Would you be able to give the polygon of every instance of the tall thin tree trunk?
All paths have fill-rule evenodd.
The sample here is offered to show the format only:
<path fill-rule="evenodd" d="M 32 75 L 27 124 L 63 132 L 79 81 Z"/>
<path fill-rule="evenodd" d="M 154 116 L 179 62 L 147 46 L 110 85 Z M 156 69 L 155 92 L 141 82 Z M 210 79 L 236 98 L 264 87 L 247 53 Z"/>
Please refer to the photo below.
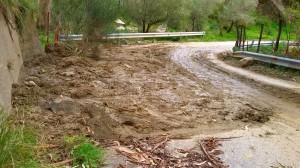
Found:
<path fill-rule="evenodd" d="M 192 32 L 196 31 L 195 30 L 195 19 L 192 19 Z"/>
<path fill-rule="evenodd" d="M 233 27 L 234 23 L 233 20 L 231 24 L 231 25 L 227 31 L 225 32 L 230 33 Z"/>
<path fill-rule="evenodd" d="M 149 33 L 150 29 L 152 25 L 150 24 L 148 24 L 146 30 L 145 34 L 146 33 Z"/>
<path fill-rule="evenodd" d="M 143 33 L 147 32 L 146 31 L 146 24 L 144 19 L 142 22 L 143 31 L 142 29 Z"/>
<path fill-rule="evenodd" d="M 219 30 L 219 34 L 222 38 L 223 36 L 222 27 L 219 22 L 217 22 Z"/>
<path fill-rule="evenodd" d="M 239 47 L 243 46 L 240 44 L 242 44 L 243 32 L 243 27 L 241 27 L 240 30 L 239 43 Z"/>
<path fill-rule="evenodd" d="M 289 31 L 292 29 L 288 29 L 287 23 L 285 24 L 286 28 L 287 42 L 286 48 L 285 55 L 286 58 L 288 56 L 290 44 L 290 38 L 291 34 L 290 36 L 291 32 Z"/>
<path fill-rule="evenodd" d="M 278 52 L 280 40 L 282 32 L 283 22 L 284 22 L 281 18 L 278 23 L 278 35 L 276 40 L 275 49 L 274 47 L 274 52 Z"/>
<path fill-rule="evenodd" d="M 223 28 L 219 27 L 219 34 L 222 38 L 223 36 L 223 34 L 222 29 Z"/>
<path fill-rule="evenodd" d="M 239 43 L 239 34 L 240 36 L 239 29 L 237 21 L 235 24 L 236 28 L 236 36 L 237 34 L 236 40 L 235 47 L 238 47 Z"/>
<path fill-rule="evenodd" d="M 243 37 L 243 52 L 245 50 L 245 46 L 246 36 L 246 28 L 244 28 Z"/>
<path fill-rule="evenodd" d="M 260 48 L 261 42 L 263 33 L 264 25 L 265 24 L 261 24 L 261 29 L 258 43 L 257 52 L 258 54 L 260 50 Z"/>

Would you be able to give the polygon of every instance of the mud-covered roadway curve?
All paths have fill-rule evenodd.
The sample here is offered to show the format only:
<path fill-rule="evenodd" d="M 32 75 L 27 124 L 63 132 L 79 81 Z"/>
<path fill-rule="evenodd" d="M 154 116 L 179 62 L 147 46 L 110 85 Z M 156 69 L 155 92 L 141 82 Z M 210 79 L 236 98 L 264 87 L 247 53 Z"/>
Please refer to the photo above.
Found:
<path fill-rule="evenodd" d="M 257 75 L 257 78 L 263 78 L 270 83 L 265 83 L 262 81 L 255 81 L 253 76 L 248 78 L 243 75 L 245 74 L 230 70 L 234 67 L 223 64 L 217 64 L 221 61 L 216 60 L 216 53 L 231 51 L 234 42 L 212 42 L 210 43 L 187 43 L 179 46 L 170 54 L 173 61 L 185 68 L 190 72 L 194 74 L 199 78 L 208 81 L 219 90 L 241 100 L 249 100 L 273 109 L 280 114 L 284 112 L 289 115 L 299 123 L 300 111 L 300 96 L 299 92 L 300 84 L 287 81 L 280 80 L 257 74 L 238 68 L 240 72 L 250 73 L 253 75 Z M 275 85 L 271 85 L 273 81 Z M 272 93 L 276 92 L 278 95 Z"/>
<path fill-rule="evenodd" d="M 230 103 L 234 103 L 249 104 L 254 107 L 258 106 L 270 109 L 275 113 L 271 120 L 263 125 L 255 128 L 234 131 L 225 133 L 217 134 L 214 136 L 241 136 L 242 138 L 225 143 L 223 149 L 225 153 L 223 157 L 230 167 L 266 167 L 273 166 L 277 163 L 299 167 L 300 163 L 299 159 L 300 155 L 300 144 L 299 140 L 300 136 L 299 128 L 300 124 L 300 97 L 299 90 L 300 84 L 296 83 L 289 83 L 289 82 L 262 76 L 251 72 L 252 76 L 247 77 L 247 71 L 242 69 L 236 71 L 231 69 L 232 67 L 226 65 L 218 60 L 214 54 L 231 50 L 235 42 L 214 42 L 212 43 L 189 43 L 180 45 L 172 52 L 171 57 L 173 61 L 185 68 L 190 72 L 196 75 L 198 78 L 209 81 L 215 88 L 227 95 Z M 255 75 L 263 80 L 255 80 Z M 194 139 L 200 138 L 195 135 Z M 203 137 L 203 135 L 198 136 Z"/>

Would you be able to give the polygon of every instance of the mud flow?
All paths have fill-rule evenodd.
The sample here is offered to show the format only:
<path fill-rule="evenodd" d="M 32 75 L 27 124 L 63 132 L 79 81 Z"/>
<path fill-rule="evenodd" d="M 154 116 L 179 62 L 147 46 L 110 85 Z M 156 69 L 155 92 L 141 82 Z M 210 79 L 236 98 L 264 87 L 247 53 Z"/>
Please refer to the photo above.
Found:
<path fill-rule="evenodd" d="M 89 137 L 95 143 L 102 146 L 110 146 L 117 142 L 121 145 L 121 153 L 126 157 L 138 156 L 139 151 L 126 153 L 128 145 L 134 146 L 149 143 L 158 153 L 149 152 L 148 148 L 143 149 L 146 155 L 158 157 L 158 161 L 166 160 L 165 165 L 176 165 L 179 158 L 160 153 L 167 147 L 170 153 L 175 153 L 180 148 L 186 154 L 201 154 L 195 165 L 205 164 L 209 165 L 215 163 L 208 157 L 219 158 L 219 156 L 213 156 L 209 152 L 215 151 L 217 141 L 225 145 L 219 153 L 225 162 L 220 159 L 215 165 L 221 164 L 238 167 L 245 163 L 254 164 L 257 168 L 264 158 L 273 158 L 268 161 L 272 166 L 277 157 L 285 158 L 281 153 L 282 149 L 298 148 L 291 143 L 299 144 L 295 140 L 299 134 L 296 129 L 299 118 L 299 94 L 288 89 L 274 87 L 234 73 L 226 65 L 215 58 L 216 53 L 227 51 L 231 49 L 232 43 L 173 43 L 169 44 L 149 44 L 113 46 L 109 45 L 101 46 L 95 53 L 85 55 L 78 49 L 69 46 L 49 47 L 49 54 L 41 55 L 25 62 L 21 79 L 19 84 L 14 84 L 12 100 L 15 112 L 23 112 L 19 109 L 26 109 L 22 116 L 28 125 L 33 126 L 40 134 L 43 144 L 64 144 L 64 138 L 76 135 Z M 249 139 L 253 140 L 253 145 L 260 149 L 257 156 L 263 155 L 263 157 L 254 159 L 249 163 L 241 152 L 248 152 Z M 44 159 L 52 163 L 63 161 L 66 155 L 62 148 L 50 152 L 54 157 Z M 268 155 L 265 151 L 272 151 L 270 146 L 262 145 L 266 140 L 278 147 L 278 155 Z M 117 167 L 125 163 L 118 163 L 125 158 L 118 158 L 114 161 L 116 155 L 115 150 L 108 160 Z M 198 142 L 203 142 L 203 138 L 213 140 L 205 146 L 201 147 Z M 297 151 L 293 151 L 294 160 L 297 161 Z M 189 160 L 195 160 L 194 155 L 187 155 Z M 265 137 L 265 132 L 272 132 L 272 136 Z M 240 150 L 236 148 L 237 144 L 244 147 Z M 284 131 L 283 126 L 290 125 Z M 169 138 L 159 139 L 163 135 Z M 287 137 L 293 140 L 284 141 Z M 233 140 L 229 137 L 239 137 Z M 188 160 L 185 164 L 190 165 Z"/>
<path fill-rule="evenodd" d="M 25 62 L 24 73 L 21 84 L 14 85 L 13 100 L 14 107 L 26 106 L 32 109 L 26 117 L 28 122 L 40 129 L 48 142 L 60 141 L 63 136 L 78 134 L 91 136 L 96 139 L 101 140 L 125 138 L 129 136 L 142 136 L 166 133 L 182 136 L 191 135 L 201 132 L 217 132 L 241 127 L 245 121 L 250 124 L 265 123 L 273 112 L 268 109 L 239 99 L 225 90 L 221 90 L 204 77 L 199 77 L 173 62 L 170 54 L 174 47 L 161 45 L 139 45 L 135 46 L 108 46 L 102 47 L 97 61 L 89 57 L 66 54 L 62 55 L 55 53 L 37 57 Z M 30 85 L 33 81 L 34 85 Z"/>

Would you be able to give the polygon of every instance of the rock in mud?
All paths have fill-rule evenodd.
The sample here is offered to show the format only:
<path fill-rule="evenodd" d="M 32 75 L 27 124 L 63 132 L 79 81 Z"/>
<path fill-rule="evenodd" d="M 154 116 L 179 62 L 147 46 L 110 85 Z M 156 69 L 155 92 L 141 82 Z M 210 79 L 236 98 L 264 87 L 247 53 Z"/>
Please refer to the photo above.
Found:
<path fill-rule="evenodd" d="M 235 117 L 235 119 L 240 120 L 243 122 L 255 122 L 264 123 L 270 120 L 270 116 L 272 115 L 270 112 L 264 111 L 245 110 L 245 111 L 238 113 Z"/>
<path fill-rule="evenodd" d="M 68 72 L 63 72 L 62 75 L 66 77 L 73 77 L 77 74 L 73 71 L 66 71 Z"/>
<path fill-rule="evenodd" d="M 81 107 L 81 105 L 80 104 L 75 102 L 73 99 L 66 97 L 60 97 L 56 99 L 55 100 L 50 102 L 43 105 L 44 108 L 49 110 L 53 112 L 64 112 L 64 114 L 72 114 L 76 112 L 76 110 L 79 114 Z"/>
<path fill-rule="evenodd" d="M 241 67 L 245 67 L 253 65 L 254 61 L 253 58 L 243 58 L 245 59 L 241 59 L 239 62 Z"/>
<path fill-rule="evenodd" d="M 27 81 L 29 82 L 25 82 L 25 85 L 29 87 L 32 87 L 37 86 L 35 82 L 31 81 Z"/>

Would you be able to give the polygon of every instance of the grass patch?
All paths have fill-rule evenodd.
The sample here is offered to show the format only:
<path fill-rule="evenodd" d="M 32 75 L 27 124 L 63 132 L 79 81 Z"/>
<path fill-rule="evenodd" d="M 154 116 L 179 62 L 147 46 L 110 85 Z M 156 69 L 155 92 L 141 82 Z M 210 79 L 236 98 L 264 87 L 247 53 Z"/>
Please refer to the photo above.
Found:
<path fill-rule="evenodd" d="M 269 46 L 261 45 L 260 50 L 259 54 L 260 53 L 265 54 L 278 56 L 283 57 L 285 56 L 286 47 L 286 43 L 281 43 L 280 42 L 279 47 L 277 52 L 272 51 L 274 50 L 272 46 Z M 249 52 L 255 52 L 257 51 L 257 47 L 252 47 L 254 48 L 249 48 Z M 275 43 L 274 44 L 275 46 Z"/>
<path fill-rule="evenodd" d="M 100 148 L 93 145 L 86 137 L 82 136 L 73 136 L 71 137 L 66 137 L 65 140 L 65 146 L 68 151 L 69 151 L 69 155 L 74 159 L 73 164 L 73 166 L 78 166 L 78 165 L 82 166 L 97 167 L 101 166 L 103 164 L 104 160 L 105 153 L 103 149 Z"/>
<path fill-rule="evenodd" d="M 274 71 L 280 74 L 285 74 L 291 76 L 296 76 L 300 77 L 300 71 L 295 69 L 290 68 L 277 65 L 276 65 L 269 63 L 264 63 L 260 62 L 256 64 L 262 64 L 264 66 L 269 68 L 269 69 Z"/>
<path fill-rule="evenodd" d="M 163 42 L 173 41 L 194 42 L 204 42 L 225 41 L 235 41 L 236 39 L 236 31 L 234 26 L 231 31 L 231 32 L 227 33 L 223 28 L 222 32 L 223 36 L 220 35 L 220 33 L 219 29 L 215 26 L 213 22 L 210 22 L 210 27 L 209 27 L 205 30 L 206 34 L 204 37 L 198 37 L 200 36 L 194 37 L 183 37 L 180 39 L 179 37 L 169 38 L 160 38 L 155 40 Z M 269 21 L 269 22 L 265 24 L 264 29 L 263 36 L 262 40 L 274 40 L 277 38 L 278 30 L 278 26 L 276 22 Z M 260 31 L 260 25 L 258 24 L 254 24 L 252 25 L 247 27 L 246 31 L 247 39 L 248 40 L 257 40 L 259 39 Z M 286 28 L 284 25 L 282 32 L 281 40 L 286 40 Z M 292 34 L 291 40 L 296 40 L 296 35 Z M 146 40 L 146 42 L 152 42 L 152 40 Z"/>
<path fill-rule="evenodd" d="M 0 110 L 0 152 L 1 150 L 0 157 L 0 167 L 3 168 L 17 167 L 20 168 L 40 168 L 41 166 L 38 160 L 35 156 L 35 152 L 33 148 L 37 142 L 37 136 L 34 131 L 28 128 L 21 126 L 15 125 L 15 117 L 6 115 L 3 110 Z"/>

